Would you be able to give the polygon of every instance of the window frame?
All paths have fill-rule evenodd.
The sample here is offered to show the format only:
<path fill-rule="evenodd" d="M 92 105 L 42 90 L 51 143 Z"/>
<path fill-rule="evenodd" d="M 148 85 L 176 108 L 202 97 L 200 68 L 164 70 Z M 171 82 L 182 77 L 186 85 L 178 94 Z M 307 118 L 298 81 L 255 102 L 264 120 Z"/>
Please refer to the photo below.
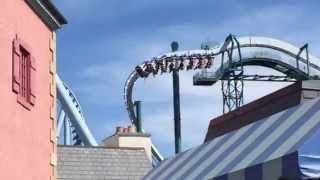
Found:
<path fill-rule="evenodd" d="M 35 64 L 35 59 L 32 54 L 32 50 L 30 46 L 25 42 L 16 36 L 16 37 L 13 42 L 13 74 L 12 83 L 13 81 L 12 87 L 13 92 L 17 94 L 17 102 L 22 105 L 22 106 L 28 110 L 32 110 L 31 109 L 35 104 L 35 95 L 34 91 L 35 87 L 35 69 L 36 71 Z"/>

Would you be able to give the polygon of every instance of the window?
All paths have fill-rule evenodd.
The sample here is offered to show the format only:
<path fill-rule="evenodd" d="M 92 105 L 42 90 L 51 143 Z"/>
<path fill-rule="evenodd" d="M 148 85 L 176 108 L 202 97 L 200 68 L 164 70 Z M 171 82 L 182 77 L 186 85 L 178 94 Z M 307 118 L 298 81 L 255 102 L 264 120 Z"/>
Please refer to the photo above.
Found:
<path fill-rule="evenodd" d="M 35 85 L 35 70 L 36 72 L 35 64 L 35 60 L 31 53 L 31 48 L 25 43 L 20 39 L 17 37 L 13 42 L 13 77 L 12 82 L 13 80 L 12 86 L 13 92 L 17 94 L 17 101 L 23 106 L 27 109 L 31 110 L 31 107 L 35 105 L 35 91 L 34 93 Z"/>

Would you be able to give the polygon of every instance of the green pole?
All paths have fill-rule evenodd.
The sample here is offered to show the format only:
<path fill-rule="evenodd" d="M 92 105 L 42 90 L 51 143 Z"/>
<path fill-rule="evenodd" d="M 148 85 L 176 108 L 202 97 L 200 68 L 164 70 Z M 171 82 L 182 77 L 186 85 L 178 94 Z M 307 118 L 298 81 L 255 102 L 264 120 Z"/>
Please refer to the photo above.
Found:
<path fill-rule="evenodd" d="M 137 122 L 135 122 L 136 128 L 137 128 L 137 132 L 142 133 L 142 120 L 141 107 L 141 103 L 142 105 L 141 101 L 135 101 L 136 113 L 137 118 Z"/>

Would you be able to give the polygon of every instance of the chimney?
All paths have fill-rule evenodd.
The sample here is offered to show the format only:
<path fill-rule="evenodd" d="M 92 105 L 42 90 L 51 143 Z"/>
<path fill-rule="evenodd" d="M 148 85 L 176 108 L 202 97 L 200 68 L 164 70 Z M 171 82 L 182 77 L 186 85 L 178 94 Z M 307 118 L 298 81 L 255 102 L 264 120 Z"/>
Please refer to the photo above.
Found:
<path fill-rule="evenodd" d="M 152 160 L 151 151 L 151 141 L 150 134 L 144 133 L 138 133 L 135 126 L 129 126 L 127 127 L 116 127 L 116 131 L 115 132 L 112 136 L 108 137 L 102 141 L 102 145 L 106 147 L 117 148 L 144 148 L 146 153 L 150 160 L 151 161 Z"/>

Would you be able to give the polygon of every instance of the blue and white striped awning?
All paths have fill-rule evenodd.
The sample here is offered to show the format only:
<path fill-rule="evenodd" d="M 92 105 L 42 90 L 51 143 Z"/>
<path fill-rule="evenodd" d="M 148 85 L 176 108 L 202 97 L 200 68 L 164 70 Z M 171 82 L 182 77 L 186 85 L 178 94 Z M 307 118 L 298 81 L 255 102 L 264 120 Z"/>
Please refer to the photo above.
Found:
<path fill-rule="evenodd" d="M 255 167 L 261 170 L 259 179 L 266 179 L 270 180 L 270 174 L 276 178 L 281 176 L 284 169 L 284 164 L 295 166 L 293 162 L 297 162 L 297 150 L 320 126 L 320 99 L 318 98 L 275 114 L 271 116 L 214 139 L 200 146 L 181 153 L 174 157 L 166 160 L 157 167 L 149 172 L 144 179 L 178 179 L 182 180 L 189 179 L 214 179 L 218 177 L 224 179 L 247 179 L 246 173 L 240 173 L 245 169 L 250 167 L 254 169 Z"/>

